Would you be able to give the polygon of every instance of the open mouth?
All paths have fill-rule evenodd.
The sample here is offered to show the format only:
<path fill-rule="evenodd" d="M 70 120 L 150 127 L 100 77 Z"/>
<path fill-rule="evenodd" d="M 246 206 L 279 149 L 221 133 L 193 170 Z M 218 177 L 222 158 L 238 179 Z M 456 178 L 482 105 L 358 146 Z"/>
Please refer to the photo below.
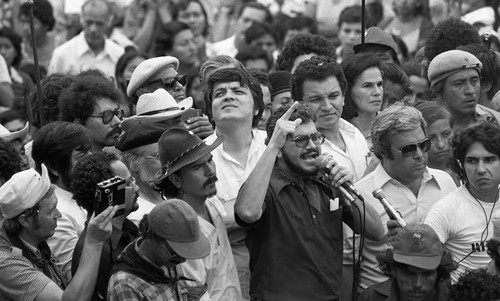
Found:
<path fill-rule="evenodd" d="M 310 152 L 300 156 L 300 159 L 307 162 L 312 162 L 313 165 L 315 161 L 318 156 L 318 153 L 316 152 Z"/>
<path fill-rule="evenodd" d="M 222 110 L 226 109 L 227 108 L 236 108 L 237 106 L 232 104 L 229 104 L 222 106 Z"/>

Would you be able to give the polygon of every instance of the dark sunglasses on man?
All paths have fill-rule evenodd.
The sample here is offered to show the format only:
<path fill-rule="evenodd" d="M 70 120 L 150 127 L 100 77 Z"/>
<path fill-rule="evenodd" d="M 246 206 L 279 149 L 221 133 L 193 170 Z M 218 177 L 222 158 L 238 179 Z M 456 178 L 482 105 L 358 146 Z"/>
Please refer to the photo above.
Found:
<path fill-rule="evenodd" d="M 124 115 L 124 110 L 122 109 L 117 109 L 113 110 L 109 110 L 105 111 L 99 115 L 92 115 L 88 117 L 101 118 L 104 124 L 108 124 L 113 120 L 114 116 L 117 116 L 121 121 Z"/>
<path fill-rule="evenodd" d="M 181 74 L 183 75 L 178 75 L 174 77 L 172 77 L 161 79 L 155 80 L 148 83 L 147 85 L 159 84 L 163 84 L 163 86 L 167 89 L 174 89 L 176 85 L 177 82 L 181 84 L 183 87 L 186 86 L 187 82 L 187 75 L 185 74 Z"/>
<path fill-rule="evenodd" d="M 418 147 L 424 154 L 430 150 L 431 146 L 431 140 L 430 138 L 426 138 L 421 141 L 415 143 L 409 144 L 404 145 L 399 148 L 395 148 L 391 147 L 393 149 L 400 152 L 403 157 L 407 157 L 412 156 L 416 153 Z"/>

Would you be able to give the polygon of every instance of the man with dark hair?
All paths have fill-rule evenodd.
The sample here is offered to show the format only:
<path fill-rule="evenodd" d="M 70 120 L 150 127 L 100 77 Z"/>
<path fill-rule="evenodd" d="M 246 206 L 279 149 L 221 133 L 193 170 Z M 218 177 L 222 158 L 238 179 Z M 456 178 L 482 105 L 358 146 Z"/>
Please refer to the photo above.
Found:
<path fill-rule="evenodd" d="M 275 52 L 277 51 L 278 42 L 278 38 L 276 33 L 274 29 L 269 25 L 265 23 L 257 22 L 253 22 L 251 26 L 246 30 L 244 34 L 246 43 L 250 46 L 256 46 L 264 50 L 267 54 L 270 59 L 273 60 Z"/>
<path fill-rule="evenodd" d="M 500 300 L 500 278 L 491 275 L 482 269 L 478 269 L 469 271 L 463 274 L 455 284 L 450 288 L 449 301 L 458 301 L 481 300 Z"/>
<path fill-rule="evenodd" d="M 96 69 L 100 70 L 105 74 L 110 77 L 114 76 L 116 64 L 118 60 L 124 52 L 123 48 L 111 40 L 107 38 L 107 33 L 113 25 L 113 14 L 111 6 L 106 0 L 86 0 L 81 8 L 81 18 L 82 32 L 70 40 L 55 49 L 52 56 L 48 69 L 48 75 L 57 72 L 63 73 L 76 74 L 84 70 L 91 69 Z"/>
<path fill-rule="evenodd" d="M 209 57 L 220 55 L 224 54 L 233 57 L 237 54 L 238 51 L 243 49 L 248 46 L 245 42 L 245 31 L 255 22 L 272 24 L 272 16 L 268 8 L 262 4 L 255 1 L 251 1 L 242 5 L 239 12 L 235 31 L 233 35 L 226 39 L 213 43 L 207 51 Z"/>
<path fill-rule="evenodd" d="M 456 266 L 450 254 L 442 245 L 436 233 L 428 225 L 416 224 L 409 224 L 400 231 L 392 239 L 392 248 L 377 257 L 381 269 L 390 279 L 367 288 L 359 297 L 357 301 L 409 300 L 420 301 L 447 301 L 449 288 L 451 286 L 450 273 Z"/>
<path fill-rule="evenodd" d="M 97 284 L 92 296 L 92 300 L 106 300 L 107 292 L 107 284 L 111 275 L 112 268 L 119 254 L 124 250 L 127 245 L 133 241 L 139 236 L 138 227 L 127 218 L 130 213 L 137 209 L 137 187 L 133 178 L 125 165 L 114 154 L 101 152 L 83 157 L 76 166 L 72 175 L 71 184 L 71 190 L 74 200 L 87 211 L 87 215 L 89 219 L 95 213 L 96 207 L 95 197 L 97 184 L 108 179 L 118 176 L 125 181 L 124 193 L 124 205 L 118 206 L 120 215 L 113 218 L 111 236 L 104 241 L 99 264 L 99 269 L 97 275 Z M 72 274 L 74 275 L 81 264 L 82 253 L 85 239 L 86 239 L 88 229 L 87 226 L 80 236 L 73 252 L 71 267 Z"/>
<path fill-rule="evenodd" d="M 215 127 L 215 133 L 204 140 L 209 144 L 213 143 L 219 136 L 225 136 L 224 142 L 215 149 L 212 153 L 217 172 L 218 180 L 216 184 L 218 199 L 223 203 L 226 213 L 224 217 L 240 280 L 243 297 L 247 298 L 250 273 L 248 266 L 249 255 L 245 243 L 245 233 L 243 229 L 236 225 L 234 218 L 234 205 L 239 189 L 257 163 L 265 148 L 266 133 L 256 128 L 261 118 L 264 107 L 262 99 L 262 90 L 259 83 L 253 79 L 246 70 L 234 68 L 219 69 L 209 77 L 205 96 L 208 113 Z"/>
<path fill-rule="evenodd" d="M 339 300 L 342 275 L 342 220 L 358 232 L 364 227 L 366 236 L 375 240 L 381 239 L 383 235 L 382 225 L 370 204 L 363 208 L 363 204 L 358 200 L 354 201 L 355 207 L 366 212 L 364 219 L 343 202 L 343 198 L 335 187 L 353 179 L 352 173 L 332 161 L 328 163 L 332 170 L 325 175 L 328 183 L 319 178 L 319 170 L 315 162 L 321 152 L 321 145 L 326 139 L 317 129 L 313 119 L 306 106 L 295 103 L 291 107 L 281 107 L 268 122 L 268 143 L 263 155 L 239 191 L 235 206 L 236 221 L 247 231 L 247 242 L 250 252 L 251 279 L 250 288 L 250 296 L 256 300 Z"/>
<path fill-rule="evenodd" d="M 360 5 L 355 5 L 344 8 L 340 14 L 338 24 L 339 29 L 337 35 L 340 45 L 336 49 L 337 62 L 340 64 L 344 59 L 353 54 L 354 54 L 353 47 L 360 40 L 362 32 L 361 31 L 361 15 L 362 11 Z"/>
<path fill-rule="evenodd" d="M 389 233 L 397 223 L 391 220 L 379 200 L 372 195 L 375 190 L 381 189 L 389 203 L 399 212 L 406 223 L 423 223 L 429 211 L 439 198 L 456 189 L 456 185 L 450 175 L 442 170 L 427 168 L 427 154 L 432 143 L 427 136 L 427 124 L 419 111 L 413 107 L 401 105 L 393 105 L 380 112 L 377 116 L 371 131 L 373 152 L 380 162 L 373 171 L 354 184 L 355 188 L 361 193 L 367 203 L 373 205 L 384 225 L 384 233 Z M 360 287 L 363 289 L 388 279 L 379 268 L 376 256 L 390 247 L 390 240 L 387 235 L 382 241 L 376 241 L 365 239 L 360 274 Z"/>
<path fill-rule="evenodd" d="M 409 78 L 400 66 L 394 63 L 384 62 L 381 66 L 381 70 L 380 70 L 383 75 L 384 82 L 383 85 L 383 101 L 381 109 L 382 110 L 397 102 L 401 102 L 407 105 L 415 105 L 415 98 L 411 89 Z"/>
<path fill-rule="evenodd" d="M 484 122 L 467 128 L 461 133 L 455 136 L 453 140 L 453 153 L 459 168 L 459 174 L 466 183 L 439 200 L 430 210 L 425 222 L 435 230 L 444 246 L 448 249 L 459 266 L 451 275 L 454 283 L 465 271 L 487 266 L 490 260 L 485 244 L 494 234 L 494 225 L 492 221 L 500 212 L 500 206 L 495 206 L 498 202 L 498 193 L 500 182 L 500 128 L 495 124 Z"/>
<path fill-rule="evenodd" d="M 335 48 L 329 40 L 320 36 L 311 34 L 300 34 L 295 37 L 286 43 L 276 61 L 276 71 L 287 71 L 293 74 L 299 63 L 314 56 L 324 56 L 332 58 L 335 58 Z"/>
<path fill-rule="evenodd" d="M 259 71 L 267 74 L 272 66 L 272 60 L 264 50 L 260 47 L 255 46 L 251 46 L 243 49 L 236 54 L 235 58 L 242 63 L 245 68 L 249 71 Z"/>
<path fill-rule="evenodd" d="M 21 171 L 21 159 L 19 155 L 9 142 L 2 139 L 0 139 L 0 187 L 16 173 Z"/>
<path fill-rule="evenodd" d="M 483 121 L 493 122 L 500 125 L 500 113 L 497 112 L 478 103 L 481 95 L 481 71 L 483 66 L 480 60 L 472 54 L 461 50 L 449 50 L 438 55 L 430 62 L 428 70 L 428 78 L 430 82 L 432 91 L 435 95 L 439 96 L 447 105 L 454 119 L 454 130 L 463 129 L 475 123 Z"/>
<path fill-rule="evenodd" d="M 117 208 L 109 207 L 100 214 L 90 220 L 88 226 L 88 234 L 84 244 L 82 255 L 86 260 L 82 264 L 70 282 L 56 265 L 57 261 L 52 254 L 46 240 L 53 235 L 58 219 L 61 215 L 56 206 L 58 201 L 54 193 L 54 189 L 50 182 L 47 169 L 43 164 L 41 170 L 41 175 L 33 169 L 26 170 L 16 174 L 0 188 L 0 208 L 4 218 L 0 232 L 0 299 L 5 300 L 38 300 L 42 301 L 77 300 L 90 300 L 92 292 L 96 283 L 96 276 L 103 242 L 108 238 L 111 232 L 111 219 Z"/>
<path fill-rule="evenodd" d="M 221 202 L 216 199 L 216 185 L 217 179 L 215 166 L 210 152 L 221 144 L 224 139 L 220 138 L 210 145 L 206 145 L 201 139 L 181 128 L 173 128 L 166 131 L 159 140 L 159 156 L 162 167 L 161 174 L 155 181 L 155 187 L 166 199 L 175 198 L 180 198 L 193 208 L 198 216 L 201 231 L 208 237 L 211 247 L 211 253 L 206 257 L 200 260 L 189 260 L 179 266 L 184 276 L 196 282 L 186 282 L 186 287 L 207 285 L 207 295 L 212 300 L 241 300 L 241 291 L 237 271 L 226 230 L 219 207 Z"/>
<path fill-rule="evenodd" d="M 30 8 L 32 5 L 33 13 L 33 20 L 35 24 L 35 33 L 37 53 L 40 66 L 42 66 L 47 69 L 53 52 L 56 47 L 55 35 L 50 32 L 54 29 L 55 21 L 52 3 L 48 0 L 39 0 L 32 3 L 24 2 L 19 9 L 19 13 L 18 18 L 21 25 L 23 40 L 24 51 L 23 54 L 23 63 L 34 63 L 33 49 L 29 15 Z"/>
<path fill-rule="evenodd" d="M 436 24 L 427 37 L 427 40 L 425 44 L 424 55 L 430 63 L 437 55 L 447 51 L 456 49 L 460 46 L 472 44 L 480 44 L 481 42 L 479 34 L 473 26 L 457 18 L 449 18 Z"/>
<path fill-rule="evenodd" d="M 92 141 L 91 133 L 84 127 L 78 124 L 58 121 L 43 126 L 37 133 L 33 141 L 32 156 L 35 162 L 36 169 L 40 171 L 42 163 L 47 167 L 51 181 L 55 186 L 55 191 L 58 201 L 57 208 L 61 213 L 55 233 L 48 241 L 54 255 L 58 258 L 60 267 L 63 272 L 70 277 L 70 273 L 72 253 L 78 239 L 84 228 L 87 217 L 86 213 L 72 198 L 71 192 L 69 191 L 72 172 L 77 161 L 90 152 Z"/>
<path fill-rule="evenodd" d="M 124 111 L 119 107 L 121 96 L 120 92 L 111 81 L 98 71 L 95 70 L 90 73 L 80 75 L 75 77 L 74 82 L 59 96 L 60 116 L 62 121 L 72 122 L 83 125 L 91 132 L 93 140 L 92 151 L 101 151 L 105 147 L 113 146 L 121 132 L 120 124 Z"/>

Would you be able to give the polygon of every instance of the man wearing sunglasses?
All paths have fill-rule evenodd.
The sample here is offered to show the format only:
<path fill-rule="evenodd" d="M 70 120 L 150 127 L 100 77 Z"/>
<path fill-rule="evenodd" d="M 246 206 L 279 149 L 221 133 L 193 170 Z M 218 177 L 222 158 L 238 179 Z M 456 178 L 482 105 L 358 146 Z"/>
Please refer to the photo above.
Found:
<path fill-rule="evenodd" d="M 380 112 L 373 124 L 371 134 L 374 154 L 381 161 L 374 170 L 357 182 L 355 186 L 365 199 L 365 203 L 372 205 L 376 210 L 383 224 L 392 227 L 389 229 L 384 226 L 385 233 L 389 233 L 393 226 L 392 221 L 388 223 L 389 217 L 378 199 L 373 196 L 372 192 L 377 189 L 382 189 L 388 202 L 399 212 L 406 223 L 423 223 L 430 209 L 441 197 L 454 190 L 456 186 L 449 174 L 443 171 L 427 167 L 427 154 L 431 145 L 430 139 L 426 135 L 426 123 L 419 111 L 410 106 L 393 105 Z M 387 250 L 390 246 L 388 237 L 381 241 L 374 241 L 368 238 L 365 240 L 360 275 L 360 285 L 363 290 L 370 286 L 388 279 L 386 275 L 381 271 L 376 257 Z"/>
<path fill-rule="evenodd" d="M 101 73 L 97 71 L 90 71 L 85 74 L 82 74 L 75 77 L 73 84 L 64 91 L 59 98 L 60 112 L 61 120 L 81 124 L 91 132 L 93 140 L 92 151 L 97 152 L 102 151 L 104 147 L 110 147 L 114 145 L 121 132 L 120 123 L 123 117 L 123 110 L 119 107 L 121 95 L 119 91 L 110 80 Z"/>
<path fill-rule="evenodd" d="M 366 214 L 363 218 L 344 203 L 343 198 L 335 187 L 352 180 L 353 176 L 346 168 L 332 162 L 331 172 L 327 175 L 328 183 L 319 178 L 319 170 L 315 163 L 325 139 L 324 135 L 319 132 L 307 107 L 295 103 L 291 106 L 279 108 L 267 122 L 268 143 L 263 155 L 239 191 L 235 206 L 235 216 L 237 223 L 247 231 L 247 244 L 250 251 L 250 268 L 252 272 L 250 283 L 250 294 L 253 300 L 340 300 L 340 291 L 342 275 L 343 220 L 359 234 L 364 222 L 366 237 L 376 240 L 383 239 L 383 227 L 375 210 L 368 204 L 364 207 Z M 359 208 L 363 208 L 363 204 L 358 199 L 353 203 Z"/>
<path fill-rule="evenodd" d="M 179 66 L 179 62 L 177 58 L 170 56 L 163 56 L 146 60 L 137 66 L 132 75 L 127 87 L 127 95 L 132 98 L 135 106 L 140 96 L 146 93 L 152 93 L 161 88 L 166 90 L 178 103 L 186 99 L 185 91 L 185 87 L 187 83 L 187 79 L 186 74 L 179 75 L 177 71 Z M 207 137 L 213 133 L 213 128 L 206 115 L 193 117 L 187 120 L 185 125 L 187 130 L 191 131 L 203 139 Z"/>

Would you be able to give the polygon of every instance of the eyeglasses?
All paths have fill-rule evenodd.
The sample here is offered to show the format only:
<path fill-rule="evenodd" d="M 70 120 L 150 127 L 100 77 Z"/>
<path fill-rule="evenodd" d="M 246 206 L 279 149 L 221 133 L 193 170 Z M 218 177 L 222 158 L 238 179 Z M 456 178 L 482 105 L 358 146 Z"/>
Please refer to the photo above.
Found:
<path fill-rule="evenodd" d="M 165 86 L 166 89 L 171 89 L 175 88 L 177 82 L 181 84 L 182 86 L 186 86 L 187 82 L 187 75 L 185 74 L 181 74 L 183 75 L 178 75 L 174 77 L 162 79 L 155 80 L 147 84 L 149 85 L 161 83 Z"/>
<path fill-rule="evenodd" d="M 391 148 L 400 152 L 403 157 L 407 157 L 411 156 L 415 154 L 417 150 L 417 147 L 424 153 L 429 151 L 431 147 L 431 139 L 429 138 L 425 138 L 425 139 L 419 142 L 411 144 L 407 144 L 400 147 L 399 149 L 395 148 Z"/>
<path fill-rule="evenodd" d="M 160 242 L 165 249 L 166 249 L 170 256 L 170 261 L 175 262 L 182 262 L 186 259 L 185 258 L 176 253 L 165 241 L 161 240 Z"/>
<path fill-rule="evenodd" d="M 117 116 L 121 121 L 124 115 L 124 110 L 122 109 L 116 109 L 114 110 L 109 110 L 105 111 L 99 115 L 92 115 L 88 117 L 102 118 L 104 124 L 108 124 L 113 120 L 114 116 Z"/>
<path fill-rule="evenodd" d="M 310 135 L 299 135 L 292 139 L 288 139 L 288 141 L 293 141 L 297 147 L 301 148 L 305 148 L 309 144 L 309 140 L 311 140 L 314 144 L 318 146 L 324 143 L 325 139 L 325 137 L 322 133 L 318 132 L 317 132 Z"/>

